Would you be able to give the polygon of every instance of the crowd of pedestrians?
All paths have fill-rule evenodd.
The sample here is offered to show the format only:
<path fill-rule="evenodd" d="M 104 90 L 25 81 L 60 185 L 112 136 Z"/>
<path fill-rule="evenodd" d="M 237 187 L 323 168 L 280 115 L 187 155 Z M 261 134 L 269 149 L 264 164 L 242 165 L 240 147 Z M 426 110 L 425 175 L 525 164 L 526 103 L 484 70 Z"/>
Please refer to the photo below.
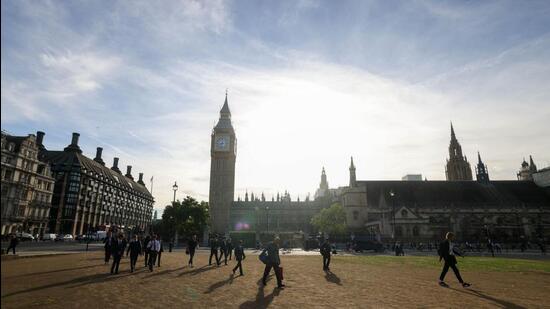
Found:
<path fill-rule="evenodd" d="M 136 234 L 128 244 L 122 233 L 114 235 L 110 230 L 104 242 L 105 254 L 105 264 L 109 263 L 112 256 L 111 274 L 118 274 L 121 259 L 125 254 L 130 256 L 130 272 L 135 272 L 139 256 L 144 256 L 144 266 L 152 272 L 155 267 L 159 267 L 163 250 L 163 244 L 159 234 L 146 235 L 144 239 Z M 246 257 L 242 239 L 234 244 L 231 238 L 213 234 L 209 239 L 210 254 L 208 265 L 219 267 L 225 265 L 235 257 L 235 264 L 232 270 L 234 276 L 238 270 L 240 276 L 244 276 L 244 267 L 243 263 Z M 464 281 L 457 266 L 457 256 L 463 256 L 464 250 L 477 250 L 475 246 L 467 242 L 460 245 L 454 242 L 455 236 L 450 231 L 439 245 L 431 243 L 426 243 L 426 249 L 436 249 L 443 266 L 438 282 L 440 286 L 448 287 L 444 280 L 449 269 L 453 270 L 454 274 L 461 285 L 466 288 L 471 284 Z M 283 277 L 283 271 L 279 254 L 280 250 L 280 240 L 277 236 L 273 241 L 264 246 L 259 242 L 256 249 L 260 249 L 259 260 L 266 265 L 261 280 L 263 285 L 267 285 L 267 279 L 272 270 L 275 275 L 278 288 L 284 288 Z M 323 271 L 330 273 L 331 255 L 336 254 L 335 247 L 326 239 L 320 243 L 319 251 L 322 256 L 323 266 Z M 187 263 L 190 268 L 194 267 L 193 260 L 199 244 L 197 236 L 193 235 L 187 242 L 185 252 L 189 257 Z M 502 249 L 500 245 L 487 238 L 486 249 L 494 256 L 495 250 L 498 254 Z M 397 256 L 404 255 L 404 244 L 395 241 L 392 248 Z M 410 242 L 409 247 L 419 250 L 424 249 L 424 244 L 420 243 L 416 244 Z M 15 250 L 17 239 L 12 237 L 9 249 Z M 170 250 L 174 244 L 170 242 Z"/>

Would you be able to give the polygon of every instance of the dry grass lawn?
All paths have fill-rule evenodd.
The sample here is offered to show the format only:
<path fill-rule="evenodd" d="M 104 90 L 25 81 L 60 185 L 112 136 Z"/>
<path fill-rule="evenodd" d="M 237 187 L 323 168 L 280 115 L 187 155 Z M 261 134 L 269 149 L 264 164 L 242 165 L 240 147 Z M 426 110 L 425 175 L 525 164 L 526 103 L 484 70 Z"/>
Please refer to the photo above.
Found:
<path fill-rule="evenodd" d="M 231 276 L 232 260 L 228 266 L 214 267 L 207 266 L 207 252 L 201 252 L 196 255 L 195 268 L 187 268 L 187 256 L 182 252 L 163 254 L 161 267 L 151 273 L 143 267 L 143 257 L 138 261 L 139 269 L 132 275 L 129 271 L 129 259 L 122 259 L 120 275 L 109 275 L 109 266 L 104 265 L 101 252 L 86 253 L 48 257 L 6 260 L 1 262 L 1 308 L 225 308 L 390 308 L 394 307 L 417 308 L 550 308 L 550 262 L 501 259 L 467 258 L 459 261 L 463 277 L 474 285 L 469 289 L 461 288 L 451 271 L 446 279 L 451 288 L 441 288 L 437 284 L 440 266 L 434 257 L 343 256 L 334 257 L 331 265 L 332 273 L 322 272 L 321 256 L 282 256 L 286 287 L 283 291 L 276 289 L 275 277 L 271 277 L 266 287 L 262 287 L 260 282 L 263 266 L 256 256 L 249 255 L 244 264 L 245 276 Z"/>

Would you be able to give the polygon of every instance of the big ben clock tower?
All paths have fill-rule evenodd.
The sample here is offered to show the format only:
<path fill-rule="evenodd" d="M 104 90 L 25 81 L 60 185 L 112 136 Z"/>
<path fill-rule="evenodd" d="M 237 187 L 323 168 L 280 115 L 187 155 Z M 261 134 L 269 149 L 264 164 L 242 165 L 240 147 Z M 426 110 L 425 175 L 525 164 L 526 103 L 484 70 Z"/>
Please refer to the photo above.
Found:
<path fill-rule="evenodd" d="M 217 233 L 224 233 L 229 231 L 229 218 L 230 208 L 234 198 L 235 168 L 237 139 L 231 121 L 231 115 L 228 104 L 226 92 L 225 102 L 220 112 L 219 121 L 212 131 L 211 140 L 211 161 L 210 184 L 209 199 L 210 213 L 212 225 L 212 232 Z"/>

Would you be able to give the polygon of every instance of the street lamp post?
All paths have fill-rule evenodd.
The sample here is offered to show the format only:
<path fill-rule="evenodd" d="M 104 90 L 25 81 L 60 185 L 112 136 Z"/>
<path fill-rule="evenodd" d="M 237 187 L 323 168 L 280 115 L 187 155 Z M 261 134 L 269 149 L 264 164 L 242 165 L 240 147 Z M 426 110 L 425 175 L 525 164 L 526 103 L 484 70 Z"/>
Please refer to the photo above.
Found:
<path fill-rule="evenodd" d="M 394 240 L 395 234 L 395 193 L 392 191 L 394 190 L 390 190 L 390 194 L 389 192 L 392 202 L 392 236 L 392 240 Z"/>
<path fill-rule="evenodd" d="M 173 201 L 174 203 L 176 200 L 176 192 L 178 189 L 178 187 L 177 182 L 175 182 L 172 188 L 174 192 Z"/>

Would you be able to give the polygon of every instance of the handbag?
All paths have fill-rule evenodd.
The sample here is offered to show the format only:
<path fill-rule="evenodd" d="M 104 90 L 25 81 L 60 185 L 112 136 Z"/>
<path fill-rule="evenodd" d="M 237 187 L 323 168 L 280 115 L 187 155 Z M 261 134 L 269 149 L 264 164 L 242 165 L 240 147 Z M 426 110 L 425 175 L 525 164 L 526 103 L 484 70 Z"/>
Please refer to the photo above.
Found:
<path fill-rule="evenodd" d="M 276 268 L 278 269 L 279 275 L 281 280 L 284 280 L 283 271 L 283 267 L 278 266 L 280 267 Z"/>
<path fill-rule="evenodd" d="M 187 255 L 189 255 L 189 248 L 186 248 L 185 253 Z"/>

